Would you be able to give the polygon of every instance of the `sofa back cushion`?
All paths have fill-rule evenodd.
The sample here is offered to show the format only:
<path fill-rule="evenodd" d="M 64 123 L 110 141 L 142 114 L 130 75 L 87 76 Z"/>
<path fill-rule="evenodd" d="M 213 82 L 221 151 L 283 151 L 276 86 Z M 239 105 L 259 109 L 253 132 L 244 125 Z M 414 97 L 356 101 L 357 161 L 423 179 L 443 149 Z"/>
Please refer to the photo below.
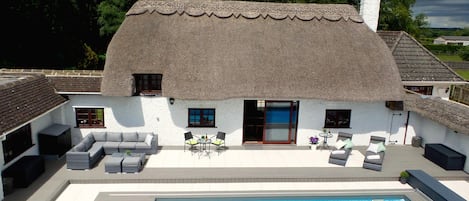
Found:
<path fill-rule="evenodd" d="M 150 134 L 151 135 L 153 135 L 153 133 L 149 132 L 139 132 L 138 135 L 138 142 L 144 142 L 146 138 L 146 136 Z"/>
<path fill-rule="evenodd" d="M 92 135 L 88 135 L 82 140 L 82 144 L 83 143 L 85 147 L 84 146 L 84 151 L 86 151 L 91 148 L 91 147 L 94 143 L 94 139 Z"/>
<path fill-rule="evenodd" d="M 85 152 L 86 150 L 85 149 L 85 145 L 82 141 L 81 143 L 77 144 L 74 149 L 75 149 L 76 152 Z"/>
<path fill-rule="evenodd" d="M 106 132 L 94 132 L 90 133 L 92 134 L 95 140 L 96 141 L 97 141 L 101 142 L 106 141 Z"/>
<path fill-rule="evenodd" d="M 106 137 L 106 141 L 111 142 L 121 142 L 122 140 L 122 133 L 120 132 L 107 132 Z"/>
<path fill-rule="evenodd" d="M 123 141 L 126 142 L 137 142 L 138 140 L 138 136 L 136 132 L 123 132 L 122 135 Z"/>

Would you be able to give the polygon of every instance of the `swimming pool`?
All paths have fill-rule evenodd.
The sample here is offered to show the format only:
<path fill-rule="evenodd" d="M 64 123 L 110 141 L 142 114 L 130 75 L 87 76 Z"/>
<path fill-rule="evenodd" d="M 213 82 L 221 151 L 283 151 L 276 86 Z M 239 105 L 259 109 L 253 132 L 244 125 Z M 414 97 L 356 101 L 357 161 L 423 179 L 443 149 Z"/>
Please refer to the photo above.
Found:
<path fill-rule="evenodd" d="M 156 198 L 155 201 L 411 201 L 405 196 L 397 196 L 395 195 L 391 196 L 375 195 L 377 196 L 369 195 L 367 196 L 355 196 L 339 197 L 333 196 L 335 197 L 325 196 L 311 196 L 305 197 L 307 196 L 295 197 L 297 196 L 289 197 L 226 197 L 192 198 Z"/>

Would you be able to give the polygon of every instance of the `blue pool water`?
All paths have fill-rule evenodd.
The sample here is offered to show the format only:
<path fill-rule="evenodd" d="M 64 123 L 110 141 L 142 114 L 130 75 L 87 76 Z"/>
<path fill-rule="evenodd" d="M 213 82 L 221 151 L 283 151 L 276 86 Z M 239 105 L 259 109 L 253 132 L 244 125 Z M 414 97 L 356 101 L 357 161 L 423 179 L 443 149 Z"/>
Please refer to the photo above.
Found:
<path fill-rule="evenodd" d="M 158 198 L 154 201 L 410 201 L 404 196 L 370 196 L 362 197 L 364 196 L 356 197 L 318 197 L 269 197 L 241 197 L 207 198 Z"/>

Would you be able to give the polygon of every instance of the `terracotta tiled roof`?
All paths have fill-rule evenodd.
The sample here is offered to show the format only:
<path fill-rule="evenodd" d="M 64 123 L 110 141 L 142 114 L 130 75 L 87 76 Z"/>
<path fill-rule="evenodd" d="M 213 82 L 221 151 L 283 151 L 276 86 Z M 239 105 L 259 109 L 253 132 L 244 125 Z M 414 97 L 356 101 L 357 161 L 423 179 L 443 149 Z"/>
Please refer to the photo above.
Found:
<path fill-rule="evenodd" d="M 53 86 L 59 93 L 62 92 L 100 92 L 100 87 L 102 78 L 100 77 L 70 77 L 52 76 L 48 76 L 47 78 Z"/>
<path fill-rule="evenodd" d="M 400 32 L 392 31 L 378 31 L 378 33 L 392 51 L 394 57 L 399 70 L 402 81 L 424 81 L 428 82 L 439 81 L 461 82 L 465 80 L 459 76 L 444 63 L 441 61 L 422 45 L 411 36 L 405 32 L 401 31 Z"/>
<path fill-rule="evenodd" d="M 1 72 L 20 73 L 33 73 L 44 74 L 51 84 L 56 90 L 58 92 L 100 92 L 101 83 L 102 77 L 102 71 L 98 70 L 60 70 L 38 69 L 2 69 Z"/>
<path fill-rule="evenodd" d="M 54 88 L 50 86 L 44 75 L 33 73 L 35 74 L 29 74 L 23 73 L 19 74 L 11 73 L 5 73 L 1 72 L 0 77 L 0 135 L 10 130 L 43 114 L 49 110 L 67 101 L 66 99 L 55 93 Z"/>

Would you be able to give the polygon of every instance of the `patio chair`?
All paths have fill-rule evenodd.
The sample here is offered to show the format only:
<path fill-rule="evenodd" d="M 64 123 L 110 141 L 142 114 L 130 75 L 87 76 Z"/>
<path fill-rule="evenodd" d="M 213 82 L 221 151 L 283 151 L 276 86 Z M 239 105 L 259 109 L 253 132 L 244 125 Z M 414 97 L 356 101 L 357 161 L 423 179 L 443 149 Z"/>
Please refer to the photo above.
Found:
<path fill-rule="evenodd" d="M 352 138 L 353 134 L 346 133 L 342 132 L 340 132 L 339 131 L 337 139 L 335 147 L 334 145 L 334 149 L 330 154 L 329 159 L 329 163 L 338 165 L 345 166 L 345 165 L 352 150 L 353 144 L 351 140 L 352 140 Z"/>
<path fill-rule="evenodd" d="M 370 143 L 365 155 L 364 163 L 363 164 L 363 168 L 369 169 L 377 171 L 381 171 L 384 160 L 385 154 L 385 146 L 386 138 L 382 137 L 375 136 L 371 136 L 370 141 Z"/>
<path fill-rule="evenodd" d="M 217 147 L 216 149 L 218 153 L 219 156 L 221 150 L 225 148 L 225 139 L 226 133 L 222 132 L 219 131 L 217 134 L 215 139 L 213 141 L 212 139 L 212 144 L 216 146 Z"/>
<path fill-rule="evenodd" d="M 189 146 L 189 150 L 193 151 L 193 150 L 197 148 L 195 146 L 199 144 L 197 139 L 195 139 L 191 132 L 191 131 L 184 133 L 185 140 L 184 147 L 184 153 L 186 149 L 186 146 Z"/>

